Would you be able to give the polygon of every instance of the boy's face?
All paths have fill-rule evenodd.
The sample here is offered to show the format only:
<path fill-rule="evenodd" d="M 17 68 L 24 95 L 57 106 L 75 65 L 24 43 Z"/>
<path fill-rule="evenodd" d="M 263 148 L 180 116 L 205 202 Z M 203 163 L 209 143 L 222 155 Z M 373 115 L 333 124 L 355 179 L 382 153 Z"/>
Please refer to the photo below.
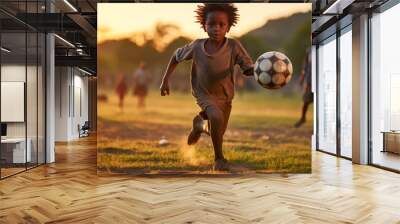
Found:
<path fill-rule="evenodd" d="M 218 11 L 214 11 L 207 14 L 207 16 L 205 26 L 206 31 L 211 40 L 212 39 L 218 41 L 222 41 L 229 30 L 228 19 L 228 15 L 224 12 Z"/>

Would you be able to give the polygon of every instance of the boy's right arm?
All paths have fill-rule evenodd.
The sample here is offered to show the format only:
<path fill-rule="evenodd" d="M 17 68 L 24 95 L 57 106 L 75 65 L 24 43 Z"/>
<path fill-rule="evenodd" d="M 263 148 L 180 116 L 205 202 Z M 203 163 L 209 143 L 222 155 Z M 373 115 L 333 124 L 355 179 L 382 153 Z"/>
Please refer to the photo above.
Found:
<path fill-rule="evenodd" d="M 190 43 L 185 45 L 184 46 L 177 49 L 171 58 L 165 73 L 160 87 L 161 93 L 162 96 L 169 95 L 169 88 L 168 81 L 170 76 L 173 72 L 178 63 L 185 60 L 189 60 L 192 59 L 193 55 L 193 49 L 197 42 L 199 41 L 195 40 Z"/>
<path fill-rule="evenodd" d="M 161 96 L 169 95 L 170 90 L 169 89 L 169 82 L 168 84 L 169 78 L 175 69 L 178 63 L 178 61 L 176 61 L 175 55 L 173 55 L 170 60 L 165 73 L 163 77 L 162 82 L 160 88 Z"/>

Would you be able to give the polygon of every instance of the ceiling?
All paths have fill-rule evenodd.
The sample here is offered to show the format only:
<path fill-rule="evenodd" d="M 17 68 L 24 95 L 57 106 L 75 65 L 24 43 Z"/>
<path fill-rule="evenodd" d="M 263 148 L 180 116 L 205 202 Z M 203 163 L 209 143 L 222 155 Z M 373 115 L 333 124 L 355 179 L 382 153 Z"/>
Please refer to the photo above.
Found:
<path fill-rule="evenodd" d="M 331 32 L 335 32 L 336 29 L 351 23 L 353 17 L 365 12 L 372 11 L 375 9 L 388 1 L 389 0 L 312 0 L 313 6 L 312 15 L 312 29 L 313 37 L 316 37 L 325 32 L 326 30 L 331 29 Z M 313 43 L 319 40 L 314 38 Z M 337 28 L 332 28 L 332 26 L 336 26 Z"/>
<path fill-rule="evenodd" d="M 5 55 L 2 51 L 3 60 L 17 61 L 23 59 L 25 54 L 28 58 L 32 58 L 36 51 L 37 45 L 30 43 L 32 38 L 41 33 L 48 32 L 56 33 L 55 42 L 55 60 L 56 66 L 77 66 L 95 75 L 97 65 L 96 61 L 97 55 L 96 45 L 97 33 L 97 1 L 93 0 L 48 0 L 46 6 L 46 1 L 5 0 L 1 0 L 0 5 L 0 18 L 2 34 L 2 45 L 13 51 Z M 29 34 L 34 32 L 35 35 Z M 44 46 L 39 45 L 39 48 Z"/>

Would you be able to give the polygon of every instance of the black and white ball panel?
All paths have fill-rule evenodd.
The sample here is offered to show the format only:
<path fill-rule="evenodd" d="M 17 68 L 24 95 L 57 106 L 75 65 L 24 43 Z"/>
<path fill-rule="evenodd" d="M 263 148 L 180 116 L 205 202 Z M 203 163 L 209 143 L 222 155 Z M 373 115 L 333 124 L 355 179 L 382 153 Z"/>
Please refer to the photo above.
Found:
<path fill-rule="evenodd" d="M 270 89 L 277 89 L 282 87 L 286 85 L 290 81 L 293 71 L 292 63 L 290 61 L 287 56 L 282 53 L 278 52 L 266 52 L 259 57 L 256 61 L 255 65 L 254 74 L 256 80 L 259 84 L 265 88 Z"/>

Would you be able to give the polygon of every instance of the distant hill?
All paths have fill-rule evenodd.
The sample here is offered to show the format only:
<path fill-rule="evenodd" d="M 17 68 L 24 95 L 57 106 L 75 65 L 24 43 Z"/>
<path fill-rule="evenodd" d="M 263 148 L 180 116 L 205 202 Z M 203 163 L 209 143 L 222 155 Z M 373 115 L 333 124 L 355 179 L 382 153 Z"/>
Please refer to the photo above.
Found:
<path fill-rule="evenodd" d="M 282 45 L 286 43 L 291 37 L 291 33 L 296 31 L 306 21 L 311 23 L 311 13 L 298 13 L 289 17 L 285 17 L 279 18 L 272 20 L 267 21 L 264 25 L 245 34 L 242 36 L 252 36 L 257 38 L 261 38 L 262 40 L 266 41 L 269 46 L 273 46 L 276 48 L 282 47 Z"/>

